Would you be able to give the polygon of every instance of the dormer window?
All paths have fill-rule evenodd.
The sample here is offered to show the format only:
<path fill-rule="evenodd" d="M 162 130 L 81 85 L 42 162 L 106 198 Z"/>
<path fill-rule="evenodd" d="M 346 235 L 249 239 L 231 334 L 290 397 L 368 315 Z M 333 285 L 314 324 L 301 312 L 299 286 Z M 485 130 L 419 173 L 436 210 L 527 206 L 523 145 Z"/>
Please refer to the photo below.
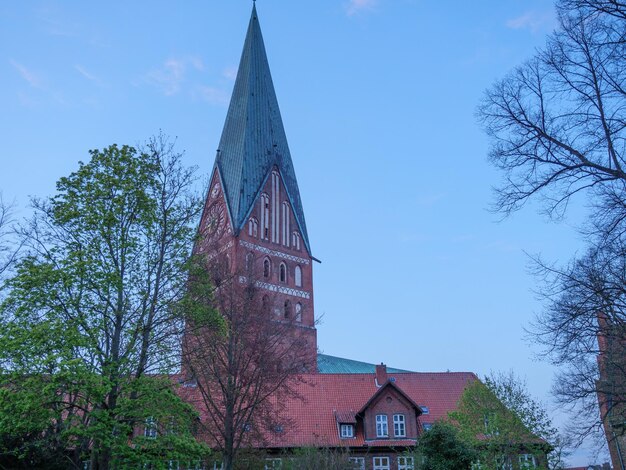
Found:
<path fill-rule="evenodd" d="M 341 424 L 340 427 L 340 437 L 343 438 L 353 438 L 354 436 L 354 426 L 351 424 Z"/>
<path fill-rule="evenodd" d="M 406 431 L 405 416 L 402 414 L 393 414 L 394 432 L 394 437 L 406 437 Z"/>
<path fill-rule="evenodd" d="M 388 422 L 387 415 L 376 415 L 376 436 L 379 437 L 387 437 L 389 436 L 388 427 Z"/>

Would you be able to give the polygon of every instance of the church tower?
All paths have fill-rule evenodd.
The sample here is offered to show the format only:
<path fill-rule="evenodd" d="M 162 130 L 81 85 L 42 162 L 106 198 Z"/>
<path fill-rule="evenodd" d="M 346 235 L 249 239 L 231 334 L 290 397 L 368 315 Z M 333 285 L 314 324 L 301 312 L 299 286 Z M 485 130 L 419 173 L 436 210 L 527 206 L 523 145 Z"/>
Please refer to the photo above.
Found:
<path fill-rule="evenodd" d="M 211 178 L 200 225 L 201 236 L 194 249 L 195 253 L 206 255 L 208 259 L 219 255 L 227 260 L 228 268 L 232 273 L 244 273 L 254 267 L 256 287 L 262 292 L 275 321 L 290 322 L 293 334 L 305 339 L 311 372 L 317 371 L 317 347 L 313 295 L 313 260 L 297 181 L 272 80 L 256 9 L 253 7 L 242 55 Z M 242 283 L 247 281 L 241 276 Z"/>

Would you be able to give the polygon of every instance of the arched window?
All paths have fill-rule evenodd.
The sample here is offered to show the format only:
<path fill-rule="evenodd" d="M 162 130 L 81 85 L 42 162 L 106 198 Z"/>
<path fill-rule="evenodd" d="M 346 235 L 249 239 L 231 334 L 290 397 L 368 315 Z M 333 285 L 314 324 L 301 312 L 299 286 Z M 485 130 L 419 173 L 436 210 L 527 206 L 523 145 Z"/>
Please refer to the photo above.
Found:
<path fill-rule="evenodd" d="M 271 274 L 271 263 L 269 259 L 267 258 L 265 258 L 263 264 L 263 274 L 264 278 L 269 278 Z"/>
<path fill-rule="evenodd" d="M 269 311 L 269 297 L 266 295 L 265 294 L 262 298 L 262 308 L 264 313 L 268 313 Z"/>
<path fill-rule="evenodd" d="M 267 240 L 269 237 L 269 197 L 265 192 L 261 196 L 261 238 Z"/>
<path fill-rule="evenodd" d="M 291 304 L 290 300 L 286 300 L 284 303 L 284 318 L 286 319 L 290 319 L 291 315 Z"/>
<path fill-rule="evenodd" d="M 282 245 L 289 247 L 290 223 L 290 207 L 288 202 L 284 201 L 282 204 Z"/>
<path fill-rule="evenodd" d="M 301 303 L 297 303 L 295 307 L 295 319 L 297 322 L 301 322 L 302 320 L 302 305 Z"/>
<path fill-rule="evenodd" d="M 300 266 L 296 266 L 295 269 L 294 278 L 295 284 L 297 287 L 301 287 L 302 285 L 302 270 Z"/>
<path fill-rule="evenodd" d="M 249 236 L 256 237 L 258 237 L 258 222 L 256 218 L 253 217 L 249 219 L 248 228 L 248 230 Z"/>
<path fill-rule="evenodd" d="M 286 283 L 287 281 L 287 268 L 285 263 L 281 263 L 279 269 L 279 281 L 283 283 Z"/>
<path fill-rule="evenodd" d="M 228 273 L 230 272 L 230 256 L 227 254 L 224 259 L 224 264 L 225 272 Z"/>
<path fill-rule="evenodd" d="M 300 250 L 300 240 L 301 238 L 299 232 L 295 231 L 292 234 L 292 245 L 296 250 Z"/>
<path fill-rule="evenodd" d="M 252 252 L 248 252 L 246 255 L 246 269 L 247 271 L 251 271 L 253 267 L 254 261 L 254 255 Z"/>

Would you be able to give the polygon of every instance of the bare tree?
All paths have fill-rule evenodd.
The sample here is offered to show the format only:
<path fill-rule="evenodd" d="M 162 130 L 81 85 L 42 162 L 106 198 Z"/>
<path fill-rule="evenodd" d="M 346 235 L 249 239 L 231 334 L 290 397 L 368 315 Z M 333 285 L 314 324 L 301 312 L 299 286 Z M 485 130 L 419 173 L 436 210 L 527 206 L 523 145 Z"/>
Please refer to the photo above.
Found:
<path fill-rule="evenodd" d="M 605 192 L 616 194 L 623 200 L 626 181 L 625 163 L 626 111 L 626 78 L 624 33 L 626 20 L 618 15 L 602 14 L 602 5 L 614 2 L 578 2 L 598 5 L 598 13 L 591 16 L 580 8 L 569 9 L 577 0 L 557 4 L 560 28 L 549 37 L 545 48 L 488 90 L 478 110 L 478 116 L 491 140 L 490 160 L 505 173 L 503 182 L 498 188 L 495 209 L 507 214 L 523 206 L 532 197 L 542 197 L 547 213 L 553 216 L 562 215 L 574 194 L 587 192 L 593 205 L 601 200 Z"/>
<path fill-rule="evenodd" d="M 19 248 L 19 244 L 15 240 L 11 240 L 11 226 L 13 221 L 12 217 L 13 213 L 13 205 L 5 202 L 0 192 L 0 277 L 5 273 L 14 262 Z"/>
<path fill-rule="evenodd" d="M 239 449 L 267 443 L 267 439 L 276 438 L 294 424 L 281 415 L 286 397 L 297 397 L 294 386 L 302 380 L 300 374 L 310 368 L 305 339 L 294 333 L 293 318 L 278 317 L 272 307 L 273 299 L 257 287 L 253 260 L 249 259 L 246 269 L 236 271 L 230 266 L 225 256 L 215 256 L 208 264 L 202 256 L 189 281 L 189 294 L 181 306 L 187 314 L 188 326 L 184 344 L 184 368 L 197 384 L 199 393 L 197 406 L 205 417 L 202 423 L 202 429 L 213 447 L 222 453 L 224 469 L 232 470 Z M 212 311 L 220 312 L 222 322 L 217 326 L 213 320 Z"/>
<path fill-rule="evenodd" d="M 572 262 L 564 270 L 537 260 L 538 272 L 545 280 L 541 293 L 548 307 L 538 317 L 532 328 L 533 337 L 544 347 L 544 356 L 560 368 L 552 390 L 560 405 L 575 412 L 571 435 L 580 442 L 588 435 L 592 435 L 611 422 L 626 423 L 626 246 L 615 242 L 591 248 L 585 256 Z M 617 433 L 625 434 L 626 430 L 621 425 Z"/>

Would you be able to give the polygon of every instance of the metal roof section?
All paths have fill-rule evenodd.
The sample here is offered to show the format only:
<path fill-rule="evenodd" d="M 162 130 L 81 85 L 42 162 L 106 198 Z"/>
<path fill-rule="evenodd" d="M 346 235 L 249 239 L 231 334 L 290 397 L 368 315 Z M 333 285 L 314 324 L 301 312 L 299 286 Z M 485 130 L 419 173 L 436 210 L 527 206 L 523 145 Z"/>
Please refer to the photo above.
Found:
<path fill-rule="evenodd" d="M 233 92 L 219 146 L 215 163 L 220 173 L 235 235 L 243 228 L 269 173 L 275 165 L 278 168 L 286 187 L 287 195 L 304 242 L 310 255 L 311 252 L 298 185 L 274 88 L 255 5 L 253 5 L 251 16 Z"/>
<path fill-rule="evenodd" d="M 318 366 L 318 372 L 321 374 L 360 374 L 369 373 L 374 374 L 376 371 L 376 365 L 358 361 L 322 354 L 318 354 L 317 358 Z M 402 373 L 408 373 L 410 371 L 387 367 L 387 374 Z"/>

